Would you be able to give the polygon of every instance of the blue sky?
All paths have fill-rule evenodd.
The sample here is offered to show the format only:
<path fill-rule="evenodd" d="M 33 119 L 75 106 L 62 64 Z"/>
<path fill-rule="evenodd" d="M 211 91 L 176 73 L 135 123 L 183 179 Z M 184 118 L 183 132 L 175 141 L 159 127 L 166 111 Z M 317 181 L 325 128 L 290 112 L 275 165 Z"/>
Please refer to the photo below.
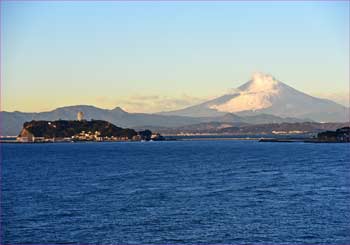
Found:
<path fill-rule="evenodd" d="M 53 2 L 49 1 L 1 1 L 1 28 L 2 110 L 41 111 L 61 106 L 79 104 L 90 104 L 106 108 L 122 107 L 127 110 L 151 112 L 181 108 L 225 93 L 228 89 L 236 87 L 249 80 L 252 73 L 258 71 L 269 73 L 291 86 L 308 93 L 338 100 L 345 104 L 349 94 L 349 1 L 313 2 L 258 2 L 225 2 L 185 2 L 181 1 L 161 2 L 74 1 Z"/>

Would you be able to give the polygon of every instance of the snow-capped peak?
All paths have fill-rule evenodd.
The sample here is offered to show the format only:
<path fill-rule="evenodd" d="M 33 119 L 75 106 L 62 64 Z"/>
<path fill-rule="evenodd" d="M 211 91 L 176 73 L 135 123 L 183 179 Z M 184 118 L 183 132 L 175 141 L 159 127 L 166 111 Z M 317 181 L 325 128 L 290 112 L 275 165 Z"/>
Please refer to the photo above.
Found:
<path fill-rule="evenodd" d="M 274 98 L 280 94 L 281 83 L 272 76 L 270 75 L 259 72 L 260 73 L 254 73 L 251 80 L 245 84 L 238 88 L 238 94 L 230 100 L 222 104 L 217 104 L 209 106 L 211 109 L 215 109 L 222 112 L 230 112 L 232 113 L 241 111 L 262 109 L 270 107 L 272 105 Z"/>
<path fill-rule="evenodd" d="M 242 91 L 250 93 L 269 92 L 277 92 L 280 82 L 273 77 L 273 76 L 259 72 L 253 74 L 252 77 L 251 81 L 246 84 L 246 85 L 241 87 Z"/>
<path fill-rule="evenodd" d="M 167 115 L 189 116 L 204 117 L 222 116 L 228 113 L 232 113 L 240 115 L 249 115 L 268 114 L 283 117 L 293 117 L 306 118 L 319 121 L 349 121 L 349 108 L 339 105 L 334 102 L 310 96 L 278 80 L 271 75 L 259 72 L 253 74 L 250 80 L 236 89 L 232 89 L 225 94 L 221 96 L 203 103 L 169 113 Z"/>

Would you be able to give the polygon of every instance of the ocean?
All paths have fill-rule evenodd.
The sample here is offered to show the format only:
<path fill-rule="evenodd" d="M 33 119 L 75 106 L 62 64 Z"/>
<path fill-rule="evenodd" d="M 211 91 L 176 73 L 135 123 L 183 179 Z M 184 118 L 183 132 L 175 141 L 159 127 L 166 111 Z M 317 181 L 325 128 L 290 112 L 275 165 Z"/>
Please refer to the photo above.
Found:
<path fill-rule="evenodd" d="M 1 224 L 2 244 L 27 243 L 91 243 L 95 244 L 140 243 L 207 243 L 304 244 L 350 244 L 350 144 L 272 143 L 263 143 L 251 140 L 201 140 L 197 141 L 75 143 L 31 144 L 1 144 Z"/>

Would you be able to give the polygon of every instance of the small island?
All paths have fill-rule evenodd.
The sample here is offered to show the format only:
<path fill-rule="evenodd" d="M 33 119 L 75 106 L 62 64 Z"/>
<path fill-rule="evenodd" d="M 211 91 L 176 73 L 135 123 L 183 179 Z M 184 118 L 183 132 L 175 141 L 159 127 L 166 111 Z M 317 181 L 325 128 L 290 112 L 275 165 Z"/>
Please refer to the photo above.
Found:
<path fill-rule="evenodd" d="M 45 121 L 45 120 L 25 122 L 22 129 L 17 138 L 17 142 L 29 143 L 30 142 L 65 142 L 88 141 L 95 141 L 99 142 L 106 141 L 148 141 L 152 140 L 155 141 L 164 140 L 163 136 L 157 133 L 153 133 L 149 130 L 147 130 L 136 132 L 134 129 L 118 127 L 109 122 L 101 120 L 95 120 L 87 121 L 82 118 L 82 113 L 78 113 L 78 117 L 77 120 L 67 120 Z"/>

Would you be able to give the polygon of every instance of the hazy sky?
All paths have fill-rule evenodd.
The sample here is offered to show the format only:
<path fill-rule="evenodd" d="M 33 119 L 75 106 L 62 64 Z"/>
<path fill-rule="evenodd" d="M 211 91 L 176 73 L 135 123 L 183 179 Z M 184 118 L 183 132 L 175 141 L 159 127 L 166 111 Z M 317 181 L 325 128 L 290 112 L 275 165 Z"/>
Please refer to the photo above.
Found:
<path fill-rule="evenodd" d="M 169 2 L 108 2 L 77 1 L 49 2 L 1 1 L 1 94 L 2 110 L 41 111 L 67 105 L 89 104 L 105 108 L 120 106 L 129 111 L 153 112 L 184 107 L 225 93 L 228 89 L 236 87 L 249 80 L 252 73 L 256 71 L 266 72 L 295 88 L 311 94 L 335 99 L 346 104 L 349 92 L 349 2 L 313 2 L 256 2 L 196 2 L 173 1 Z"/>

